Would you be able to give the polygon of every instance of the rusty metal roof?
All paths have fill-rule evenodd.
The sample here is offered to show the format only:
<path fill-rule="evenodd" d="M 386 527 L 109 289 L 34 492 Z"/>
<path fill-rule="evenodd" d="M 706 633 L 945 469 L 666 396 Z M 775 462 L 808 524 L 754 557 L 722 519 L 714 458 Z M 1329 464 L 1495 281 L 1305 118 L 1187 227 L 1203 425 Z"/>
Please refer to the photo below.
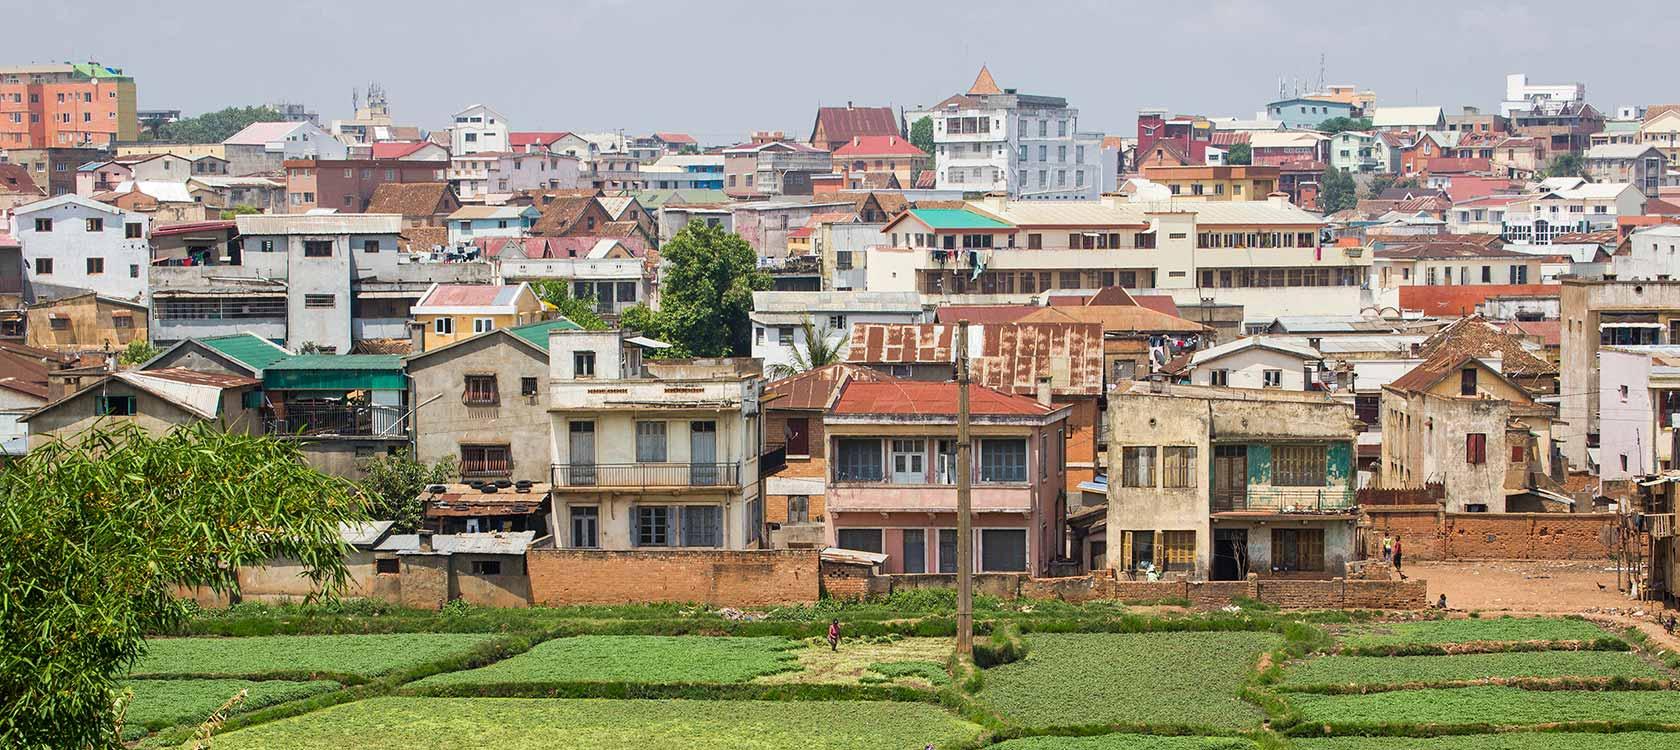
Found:
<path fill-rule="evenodd" d="M 970 327 L 969 350 L 973 382 L 1010 393 L 1034 394 L 1039 378 L 1050 377 L 1053 395 L 1099 395 L 1103 380 L 1103 329 L 1098 323 L 1067 322 L 1063 323 L 1016 323 Z M 864 365 L 954 363 L 953 345 L 955 326 L 934 324 L 854 324 L 847 361 Z"/>
<path fill-rule="evenodd" d="M 848 363 L 837 363 L 816 368 L 767 384 L 765 388 L 765 401 L 768 409 L 826 410 L 844 383 L 852 381 L 875 381 L 892 380 L 890 376 L 870 368 Z"/>

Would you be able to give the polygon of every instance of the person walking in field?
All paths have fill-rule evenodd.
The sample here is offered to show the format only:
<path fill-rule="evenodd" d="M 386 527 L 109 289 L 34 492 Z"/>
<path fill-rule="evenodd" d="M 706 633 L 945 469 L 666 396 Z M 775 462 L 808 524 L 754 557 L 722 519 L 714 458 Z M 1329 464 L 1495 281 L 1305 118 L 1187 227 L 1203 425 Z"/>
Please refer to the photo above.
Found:
<path fill-rule="evenodd" d="M 827 641 L 831 647 L 831 651 L 837 651 L 837 647 L 840 640 L 840 626 L 837 618 L 831 621 L 827 634 Z"/>

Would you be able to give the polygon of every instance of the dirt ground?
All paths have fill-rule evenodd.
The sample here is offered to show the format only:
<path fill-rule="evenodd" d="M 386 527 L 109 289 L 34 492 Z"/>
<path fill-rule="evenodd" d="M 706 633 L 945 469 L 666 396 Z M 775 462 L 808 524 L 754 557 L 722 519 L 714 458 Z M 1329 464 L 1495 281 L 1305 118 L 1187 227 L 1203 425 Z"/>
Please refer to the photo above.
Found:
<path fill-rule="evenodd" d="M 1405 565 L 1406 576 L 1427 580 L 1429 601 L 1434 602 L 1444 592 L 1450 609 L 1544 613 L 1630 612 L 1651 609 L 1652 603 L 1632 600 L 1617 589 L 1617 575 L 1614 567 L 1604 562 L 1548 561 L 1420 562 Z"/>

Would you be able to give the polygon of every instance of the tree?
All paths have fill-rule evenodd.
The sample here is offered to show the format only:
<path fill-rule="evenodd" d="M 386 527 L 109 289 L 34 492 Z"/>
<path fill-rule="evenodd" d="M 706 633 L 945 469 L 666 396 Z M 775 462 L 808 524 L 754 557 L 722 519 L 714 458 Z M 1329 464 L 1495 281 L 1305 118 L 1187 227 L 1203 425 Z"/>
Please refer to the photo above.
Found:
<path fill-rule="evenodd" d="M 202 586 L 221 593 L 238 593 L 237 569 L 281 557 L 299 562 L 315 589 L 331 597 L 348 580 L 339 525 L 366 521 L 363 500 L 350 483 L 309 468 L 295 443 L 228 431 L 209 423 L 194 423 L 154 437 L 132 423 L 97 426 L 67 439 L 54 439 L 0 470 L 0 654 L 0 748 L 117 748 L 115 698 L 119 683 L 145 649 L 145 636 L 177 627 L 190 613 L 190 602 L 175 597 L 176 586 Z"/>
<path fill-rule="evenodd" d="M 444 457 L 430 466 L 404 453 L 395 455 L 387 454 L 361 460 L 358 465 L 364 476 L 358 483 L 369 503 L 368 514 L 370 518 L 394 521 L 393 532 L 398 533 L 411 533 L 419 528 L 423 515 L 423 505 L 419 498 L 427 485 L 447 483 L 456 476 L 457 464 L 452 457 Z"/>
<path fill-rule="evenodd" d="M 233 219 L 241 215 L 259 214 L 263 212 L 258 207 L 246 204 L 238 204 L 230 208 L 220 212 L 221 219 L 226 220 Z"/>
<path fill-rule="evenodd" d="M 1391 188 L 1415 188 L 1419 186 L 1415 177 L 1398 178 L 1396 175 L 1380 174 L 1373 176 L 1367 187 L 1366 198 L 1377 199 L 1385 191 Z"/>
<path fill-rule="evenodd" d="M 592 298 L 583 299 L 572 296 L 566 282 L 557 280 L 543 280 L 535 283 L 532 288 L 539 299 L 556 307 L 561 315 L 587 330 L 604 330 L 610 327 L 595 310 L 596 300 Z"/>
<path fill-rule="evenodd" d="M 747 356 L 751 346 L 749 319 L 753 292 L 770 288 L 770 276 L 757 268 L 757 254 L 743 238 L 718 228 L 691 221 L 660 249 L 667 266 L 661 285 L 660 309 L 655 312 L 641 305 L 625 310 L 620 316 L 621 327 L 638 330 L 673 345 L 665 354 L 674 357 L 706 357 Z"/>
<path fill-rule="evenodd" d="M 1365 118 L 1333 117 L 1323 121 L 1317 126 L 1317 130 L 1330 135 L 1348 131 L 1367 131 L 1372 127 L 1371 119 Z"/>
<path fill-rule="evenodd" d="M 925 161 L 912 170 L 911 178 L 914 183 L 921 171 L 934 168 L 935 143 L 934 138 L 934 124 L 931 117 L 924 116 L 913 123 L 911 127 L 909 137 L 912 145 L 927 154 Z"/>
<path fill-rule="evenodd" d="M 847 343 L 842 332 L 837 332 L 824 325 L 819 328 L 808 317 L 800 323 L 804 339 L 804 347 L 794 346 L 791 352 L 791 364 L 779 363 L 768 368 L 767 375 L 777 379 L 788 377 L 813 369 L 840 362 Z"/>
<path fill-rule="evenodd" d="M 141 338 L 130 342 L 120 354 L 118 360 L 120 365 L 132 366 L 141 364 L 157 356 L 162 350 Z"/>
<path fill-rule="evenodd" d="M 1238 143 L 1230 146 L 1227 152 L 1225 162 L 1229 165 L 1250 165 L 1252 162 L 1252 150 L 1250 145 L 1245 143 Z"/>
<path fill-rule="evenodd" d="M 1583 176 L 1585 171 L 1584 158 L 1580 154 L 1564 153 L 1555 157 L 1545 170 L 1546 177 L 1574 177 Z"/>
<path fill-rule="evenodd" d="M 1351 175 L 1332 167 L 1326 169 L 1321 178 L 1318 196 L 1318 208 L 1321 213 L 1330 214 L 1353 208 L 1357 205 L 1357 186 Z"/>
<path fill-rule="evenodd" d="M 219 143 L 253 123 L 281 120 L 281 114 L 272 108 L 258 106 L 230 107 L 165 124 L 160 127 L 158 141 L 178 143 Z"/>

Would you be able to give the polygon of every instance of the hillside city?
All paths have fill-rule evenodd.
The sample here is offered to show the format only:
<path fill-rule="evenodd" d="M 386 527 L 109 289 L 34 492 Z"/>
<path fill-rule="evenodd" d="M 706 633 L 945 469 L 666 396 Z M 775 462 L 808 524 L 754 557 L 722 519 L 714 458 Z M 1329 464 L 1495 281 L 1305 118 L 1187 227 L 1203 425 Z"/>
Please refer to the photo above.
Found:
<path fill-rule="evenodd" d="M 419 120 L 377 82 L 359 86 L 347 117 L 251 93 L 215 112 L 153 109 L 148 80 L 107 62 L 0 63 L 0 413 L 1 651 L 0 747 L 942 748 L 1024 750 L 1669 748 L 1680 734 L 1680 536 L 1680 104 L 1590 100 L 1587 84 L 1468 69 L 1483 102 L 1448 105 L 1321 79 L 1203 113 L 1152 105 L 1121 122 L 1081 121 L 1081 92 L 984 64 L 963 80 L 921 80 L 927 104 L 839 101 L 796 113 L 810 128 L 695 137 L 673 109 L 662 132 L 568 130 L 465 95 L 448 121 Z"/>

